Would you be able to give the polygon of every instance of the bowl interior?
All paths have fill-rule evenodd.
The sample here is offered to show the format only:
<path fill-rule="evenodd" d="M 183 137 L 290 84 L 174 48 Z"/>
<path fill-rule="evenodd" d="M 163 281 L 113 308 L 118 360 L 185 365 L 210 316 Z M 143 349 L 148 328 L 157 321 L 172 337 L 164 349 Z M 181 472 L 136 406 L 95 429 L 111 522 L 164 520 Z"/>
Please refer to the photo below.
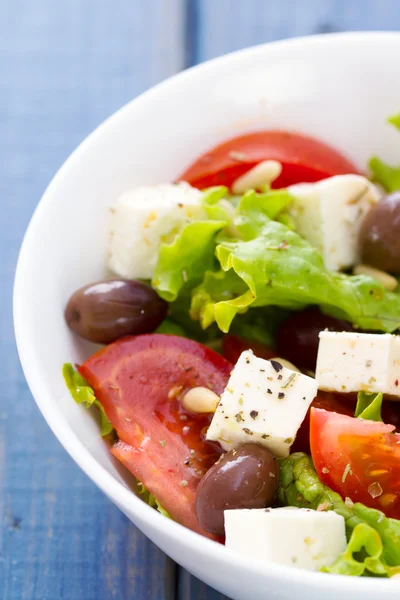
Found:
<path fill-rule="evenodd" d="M 395 76 L 400 48 L 400 35 L 367 34 L 363 35 L 328 36 L 273 44 L 243 51 L 196 68 L 167 81 L 134 101 L 111 118 L 84 142 L 61 169 L 47 190 L 31 222 L 20 257 L 15 286 L 15 324 L 20 355 L 29 384 L 44 415 L 61 441 L 68 449 L 77 448 L 75 459 L 81 463 L 78 454 L 87 455 L 84 449 L 114 477 L 125 485 L 130 482 L 125 473 L 111 458 L 92 416 L 73 402 L 64 388 L 60 366 L 66 361 L 81 363 L 94 348 L 71 335 L 64 322 L 63 309 L 69 296 L 76 288 L 105 276 L 107 217 L 109 207 L 122 191 L 135 186 L 172 180 L 191 160 L 217 142 L 242 132 L 264 128 L 285 128 L 316 136 L 342 150 L 362 168 L 373 153 L 397 163 L 400 156 L 400 134 L 385 123 L 385 117 L 400 110 L 400 78 Z"/>

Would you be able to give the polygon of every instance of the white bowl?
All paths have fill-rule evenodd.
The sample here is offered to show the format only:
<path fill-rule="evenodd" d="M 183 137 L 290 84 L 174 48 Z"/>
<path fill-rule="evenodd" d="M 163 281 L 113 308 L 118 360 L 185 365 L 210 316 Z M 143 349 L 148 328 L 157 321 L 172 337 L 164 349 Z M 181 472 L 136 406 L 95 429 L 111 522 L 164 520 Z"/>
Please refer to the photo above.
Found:
<path fill-rule="evenodd" d="M 27 380 L 38 405 L 53 432 L 76 462 L 104 492 L 146 535 L 175 560 L 196 576 L 236 600 L 288 600 L 299 596 L 309 600 L 347 598 L 354 600 L 399 599 L 400 589 L 396 581 L 339 577 L 249 561 L 161 516 L 135 496 L 128 486 L 125 471 L 113 461 L 90 414 L 72 401 L 65 389 L 60 368 L 64 361 L 82 361 L 92 349 L 72 335 L 64 323 L 63 310 L 70 293 L 80 286 L 103 276 L 105 269 L 107 208 L 121 192 L 136 185 L 169 181 L 202 152 L 217 142 L 241 132 L 263 128 L 287 128 L 313 135 L 334 145 L 362 167 L 373 152 L 395 162 L 400 162 L 400 134 L 384 123 L 387 116 L 400 110 L 400 79 L 397 75 L 400 52 L 400 33 L 357 33 L 320 36 L 273 43 L 241 51 L 212 61 L 173 77 L 133 101 L 100 126 L 70 157 L 57 174 L 45 193 L 31 221 L 21 250 L 15 282 L 14 311 L 16 336 L 20 357 Z"/>

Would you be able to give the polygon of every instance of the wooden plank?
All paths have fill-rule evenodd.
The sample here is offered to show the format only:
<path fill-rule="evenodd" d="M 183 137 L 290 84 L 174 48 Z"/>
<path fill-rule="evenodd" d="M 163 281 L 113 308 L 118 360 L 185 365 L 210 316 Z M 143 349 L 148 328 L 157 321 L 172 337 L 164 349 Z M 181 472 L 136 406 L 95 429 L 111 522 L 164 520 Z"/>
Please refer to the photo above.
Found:
<path fill-rule="evenodd" d="M 200 62 L 234 50 L 269 41 L 290 37 L 337 31 L 366 30 L 398 30 L 400 26 L 400 12 L 398 0 L 382 0 L 379 4 L 374 0 L 332 0 L 327 1 L 315 0 L 247 0 L 243 2 L 235 0 L 198 0 L 196 4 L 197 22 L 197 38 L 195 43 L 194 62 Z"/>
<path fill-rule="evenodd" d="M 192 576 L 186 571 L 180 568 L 179 572 L 178 595 L 178 600 L 230 600 L 226 596 L 211 588 L 196 578 Z"/>
<path fill-rule="evenodd" d="M 113 0 L 35 0 L 16 0 L 2 3 L 0 25 L 0 140 L 1 147 L 0 176 L 1 219 L 0 260 L 0 388 L 0 600 L 78 600 L 141 599 L 168 600 L 174 597 L 174 571 L 169 560 L 148 541 L 95 487 L 71 460 L 52 435 L 36 407 L 23 378 L 14 343 L 11 313 L 11 289 L 18 248 L 30 216 L 49 180 L 70 152 L 99 122 L 137 94 L 185 65 L 183 0 Z M 38 278 L 44 276 L 38 264 Z"/>
<path fill-rule="evenodd" d="M 191 42 L 187 45 L 189 64 L 195 64 L 229 52 L 253 45 L 284 38 L 337 31 L 366 30 L 398 30 L 400 26 L 400 8 L 397 0 L 383 0 L 378 4 L 373 0 L 331 0 L 323 2 L 319 0 L 250 0 L 243 1 L 233 0 L 189 0 L 188 38 Z M 213 590 L 181 569 L 179 576 L 179 599 L 184 600 L 222 600 L 226 597 Z"/>

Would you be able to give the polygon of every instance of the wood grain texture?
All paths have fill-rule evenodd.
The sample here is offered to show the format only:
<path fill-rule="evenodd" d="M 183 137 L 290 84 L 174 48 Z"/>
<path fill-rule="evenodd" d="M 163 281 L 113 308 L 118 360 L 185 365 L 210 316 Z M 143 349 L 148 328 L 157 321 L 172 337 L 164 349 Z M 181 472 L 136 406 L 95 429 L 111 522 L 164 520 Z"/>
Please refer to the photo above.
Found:
<path fill-rule="evenodd" d="M 223 596 L 171 564 L 92 484 L 58 444 L 39 413 L 28 390 L 16 354 L 11 321 L 11 289 L 18 248 L 30 217 L 50 178 L 77 144 L 103 119 L 140 92 L 182 68 L 249 45 L 287 37 L 333 31 L 400 28 L 400 8 L 397 0 L 258 0 L 76 0 L 3 0 L 0 7 L 0 200 L 1 204 L 0 223 L 0 363 L 0 520 L 0 600 L 146 600 L 223 600 Z"/>
<path fill-rule="evenodd" d="M 270 41 L 291 37 L 338 31 L 365 30 L 398 30 L 400 26 L 400 8 L 398 0 L 335 0 L 249 0 L 242 1 L 232 0 L 197 0 L 196 7 L 197 34 L 193 54 L 195 61 L 200 62 L 222 54 L 248 46 Z"/>
<path fill-rule="evenodd" d="M 193 576 L 183 569 L 179 569 L 178 588 L 178 600 L 230 600 L 226 596 L 211 588 Z M 212 565 L 210 565 L 210 569 L 213 569 Z"/>
<path fill-rule="evenodd" d="M 168 600 L 174 598 L 175 570 L 170 561 L 129 522 L 97 489 L 71 460 L 55 439 L 39 413 L 28 390 L 17 358 L 12 329 L 11 304 L 12 281 L 19 245 L 31 214 L 50 179 L 74 147 L 103 119 L 146 88 L 184 67 L 183 13 L 181 0 L 143 2 L 139 0 L 35 0 L 7 0 L 0 4 L 0 140 L 1 150 L 0 173 L 1 230 L 0 245 L 0 363 L 0 588 L 0 600 L 83 600 L 140 599 Z M 38 277 L 44 276 L 38 264 Z"/>

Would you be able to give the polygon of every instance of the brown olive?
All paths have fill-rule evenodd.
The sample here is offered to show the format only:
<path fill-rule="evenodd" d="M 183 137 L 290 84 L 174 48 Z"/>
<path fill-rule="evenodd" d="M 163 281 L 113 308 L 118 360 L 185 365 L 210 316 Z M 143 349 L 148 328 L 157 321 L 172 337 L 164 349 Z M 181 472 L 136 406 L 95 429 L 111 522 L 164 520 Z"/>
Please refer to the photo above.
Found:
<path fill-rule="evenodd" d="M 276 339 L 278 354 L 300 368 L 307 369 L 314 371 L 316 366 L 319 338 L 319 333 L 326 329 L 333 331 L 351 331 L 352 327 L 350 323 L 323 314 L 316 308 L 309 308 L 302 311 L 293 313 L 282 323 L 277 332 Z"/>
<path fill-rule="evenodd" d="M 224 535 L 224 510 L 231 509 L 242 509 L 263 508 L 271 505 L 273 501 L 279 485 L 279 469 L 277 461 L 270 451 L 262 446 L 255 443 L 247 443 L 235 450 L 230 451 L 222 456 L 210 469 L 201 481 L 197 490 L 195 508 L 197 517 L 200 524 L 206 531 L 218 535 Z"/>
<path fill-rule="evenodd" d="M 360 242 L 362 262 L 378 269 L 392 273 L 400 273 L 400 192 L 394 192 L 384 198 L 376 204 L 366 216 L 362 224 L 360 231 Z"/>
<path fill-rule="evenodd" d="M 65 310 L 65 319 L 70 328 L 80 336 L 93 342 L 103 344 L 108 344 L 125 335 L 150 333 L 156 329 L 166 316 L 168 308 L 168 304 L 158 296 L 156 292 L 148 285 L 138 281 L 114 279 L 93 283 L 76 291 L 70 298 Z"/>

